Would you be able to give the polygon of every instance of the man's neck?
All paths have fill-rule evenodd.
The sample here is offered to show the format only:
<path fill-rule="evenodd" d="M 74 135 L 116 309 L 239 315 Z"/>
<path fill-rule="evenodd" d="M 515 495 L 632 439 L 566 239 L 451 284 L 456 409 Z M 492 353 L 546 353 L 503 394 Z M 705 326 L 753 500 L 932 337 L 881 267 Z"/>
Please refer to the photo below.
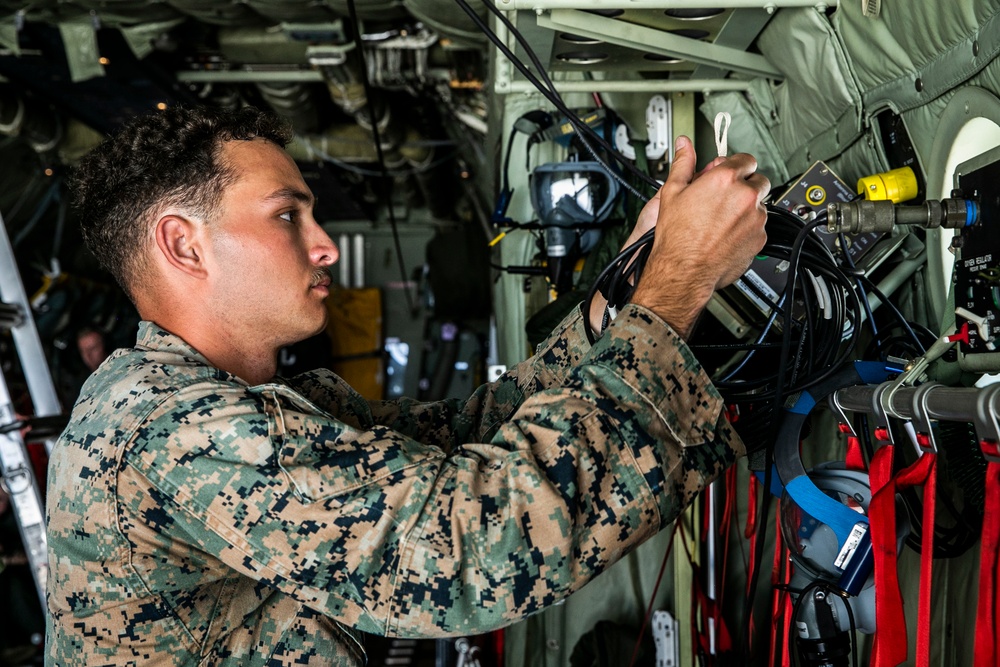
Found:
<path fill-rule="evenodd" d="M 194 346 L 204 355 L 213 366 L 237 376 L 251 385 L 256 385 L 269 381 L 275 376 L 277 367 L 277 351 L 260 351 L 254 352 L 232 348 L 228 348 L 223 345 L 216 345 L 207 351 L 203 346 Z M 216 341 L 222 343 L 225 341 Z"/>
<path fill-rule="evenodd" d="M 195 318 L 145 317 L 162 328 L 179 336 L 209 361 L 212 366 L 237 376 L 251 385 L 257 385 L 271 380 L 276 374 L 278 349 L 258 336 L 240 336 L 216 320 L 209 318 Z"/>

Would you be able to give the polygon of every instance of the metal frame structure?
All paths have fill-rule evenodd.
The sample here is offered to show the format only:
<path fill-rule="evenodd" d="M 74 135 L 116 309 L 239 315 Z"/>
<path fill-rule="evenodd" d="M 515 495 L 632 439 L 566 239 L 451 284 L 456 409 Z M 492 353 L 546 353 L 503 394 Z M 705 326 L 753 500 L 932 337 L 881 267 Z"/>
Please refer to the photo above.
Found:
<path fill-rule="evenodd" d="M 56 416 L 62 412 L 34 321 L 3 219 L 0 216 L 0 302 L 17 310 L 18 317 L 8 319 L 2 323 L 11 331 L 36 417 Z M 44 509 L 38 484 L 24 440 L 18 428 L 0 429 L 0 472 L 3 476 L 2 483 L 9 494 L 21 537 L 43 609 L 45 609 L 45 591 L 48 568 Z M 18 420 L 6 379 L 0 371 L 0 425 L 14 425 Z M 47 450 L 51 452 L 53 441 L 46 441 Z"/>

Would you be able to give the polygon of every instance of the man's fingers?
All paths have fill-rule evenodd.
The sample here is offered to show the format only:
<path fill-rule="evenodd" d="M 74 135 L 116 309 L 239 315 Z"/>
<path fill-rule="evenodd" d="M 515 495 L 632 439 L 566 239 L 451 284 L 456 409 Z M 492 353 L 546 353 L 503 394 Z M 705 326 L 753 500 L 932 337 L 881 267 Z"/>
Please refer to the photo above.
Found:
<path fill-rule="evenodd" d="M 746 178 L 754 175 L 757 169 L 757 160 L 751 155 L 744 153 L 738 153 L 726 158 L 727 164 L 740 176 Z"/>
<path fill-rule="evenodd" d="M 717 157 L 710 162 L 700 171 L 694 176 L 693 180 L 696 180 L 703 175 L 708 172 L 715 167 L 725 162 L 727 158 L 719 156 L 721 157 Z"/>
<path fill-rule="evenodd" d="M 673 184 L 675 188 L 679 189 L 689 184 L 695 176 L 696 156 L 694 148 L 689 138 L 682 135 L 676 139 L 674 159 L 671 165 L 666 184 Z"/>
<path fill-rule="evenodd" d="M 753 173 L 746 179 L 748 183 L 756 189 L 758 193 L 758 205 L 765 198 L 770 191 L 771 188 L 769 179 L 761 174 L 757 173 Z"/>

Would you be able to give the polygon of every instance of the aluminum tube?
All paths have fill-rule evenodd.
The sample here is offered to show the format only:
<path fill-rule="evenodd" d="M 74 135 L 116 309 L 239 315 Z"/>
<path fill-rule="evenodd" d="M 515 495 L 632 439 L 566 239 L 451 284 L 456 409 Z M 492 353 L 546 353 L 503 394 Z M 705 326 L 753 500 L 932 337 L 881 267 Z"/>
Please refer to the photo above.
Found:
<path fill-rule="evenodd" d="M 989 388 L 970 388 L 940 387 L 932 390 L 926 395 L 926 405 L 929 419 L 963 422 L 977 422 L 976 404 L 979 396 Z M 872 413 L 872 400 L 877 385 L 866 385 L 841 389 L 836 392 L 837 401 L 842 408 L 849 411 Z M 911 420 L 914 416 L 912 401 L 916 389 L 912 387 L 902 387 L 895 391 L 890 398 L 889 406 L 892 417 Z M 994 415 L 1000 412 L 1000 407 L 995 397 L 992 406 Z"/>
<path fill-rule="evenodd" d="M 507 11 L 517 9 L 534 11 L 558 9 L 703 9 L 707 6 L 705 0 L 495 0 L 497 8 Z M 838 6 L 840 0 L 827 0 L 820 2 L 816 0 L 722 0 L 710 3 L 712 7 L 725 8 L 761 8 L 771 12 L 780 7 L 813 7 L 825 9 Z"/>
<path fill-rule="evenodd" d="M 353 235 L 352 241 L 353 271 L 353 282 L 352 287 L 363 287 L 365 284 L 365 238 L 363 234 L 358 233 Z"/>
<path fill-rule="evenodd" d="M 722 79 L 660 80 L 599 80 L 555 81 L 556 90 L 561 93 L 588 92 L 649 92 L 653 93 L 680 92 L 709 92 L 744 91 L 749 89 L 751 81 Z M 495 88 L 497 93 L 530 93 L 538 91 L 530 82 L 522 80 L 514 80 L 501 85 L 499 80 Z"/>
<path fill-rule="evenodd" d="M 207 82 L 211 83 L 232 82 L 236 83 L 249 82 L 320 82 L 324 81 L 322 74 L 315 70 L 288 70 L 284 71 L 264 70 L 255 71 L 251 69 L 244 70 L 219 70 L 187 71 L 177 72 L 178 81 L 189 82 Z"/>
<path fill-rule="evenodd" d="M 347 288 L 352 287 L 350 279 L 351 253 L 351 249 L 349 243 L 349 236 L 343 233 L 338 236 L 339 261 L 338 259 L 339 279 L 339 283 L 341 287 Z"/>

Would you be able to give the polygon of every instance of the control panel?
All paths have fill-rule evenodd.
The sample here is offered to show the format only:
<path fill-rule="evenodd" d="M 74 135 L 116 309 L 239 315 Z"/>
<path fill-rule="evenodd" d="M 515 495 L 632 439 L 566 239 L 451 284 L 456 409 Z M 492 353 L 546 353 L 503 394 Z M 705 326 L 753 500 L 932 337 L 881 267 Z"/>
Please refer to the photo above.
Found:
<path fill-rule="evenodd" d="M 963 198 L 978 201 L 980 212 L 979 224 L 965 228 L 951 241 L 956 255 L 954 275 L 955 289 L 956 323 L 961 335 L 962 366 L 970 370 L 989 370 L 1000 369 L 1000 223 L 1000 149 L 994 149 L 958 166 L 956 173 L 956 186 Z"/>

